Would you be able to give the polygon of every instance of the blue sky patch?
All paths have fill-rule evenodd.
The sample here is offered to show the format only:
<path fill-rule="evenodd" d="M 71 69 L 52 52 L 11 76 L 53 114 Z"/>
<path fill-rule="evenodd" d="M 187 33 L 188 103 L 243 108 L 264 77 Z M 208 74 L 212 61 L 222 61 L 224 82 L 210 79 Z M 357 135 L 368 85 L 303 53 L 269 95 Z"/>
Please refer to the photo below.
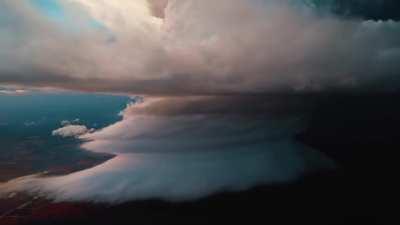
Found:
<path fill-rule="evenodd" d="M 65 12 L 62 6 L 58 1 L 59 0 L 31 0 L 31 1 L 43 14 L 56 20 L 61 20 L 65 19 Z"/>

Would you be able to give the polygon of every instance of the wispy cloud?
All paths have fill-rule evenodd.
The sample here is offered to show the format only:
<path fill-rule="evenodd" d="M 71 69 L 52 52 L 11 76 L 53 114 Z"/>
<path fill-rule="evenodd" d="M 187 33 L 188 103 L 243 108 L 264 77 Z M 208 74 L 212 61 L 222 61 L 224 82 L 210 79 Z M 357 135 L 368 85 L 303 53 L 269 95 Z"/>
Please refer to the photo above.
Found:
<path fill-rule="evenodd" d="M 0 88 L 0 95 L 23 95 L 29 93 L 29 91 L 28 90 L 20 89 L 9 89 L 11 88 L 4 89 Z"/>

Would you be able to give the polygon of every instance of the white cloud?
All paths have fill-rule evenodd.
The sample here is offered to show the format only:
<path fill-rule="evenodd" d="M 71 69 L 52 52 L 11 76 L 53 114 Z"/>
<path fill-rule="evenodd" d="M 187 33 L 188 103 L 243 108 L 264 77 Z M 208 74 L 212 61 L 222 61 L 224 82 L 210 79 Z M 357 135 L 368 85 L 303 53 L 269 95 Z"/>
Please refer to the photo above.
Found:
<path fill-rule="evenodd" d="M 79 124 L 80 120 L 81 119 L 77 118 L 76 119 L 69 121 L 71 120 L 64 120 L 59 123 L 63 126 L 64 126 L 76 124 L 76 125 Z"/>
<path fill-rule="evenodd" d="M 78 137 L 82 135 L 86 134 L 93 131 L 92 129 L 88 129 L 86 126 L 82 125 L 77 125 L 65 124 L 65 126 L 60 128 L 53 131 L 52 130 L 52 135 L 55 136 L 60 136 L 65 138 L 68 137 Z"/>
<path fill-rule="evenodd" d="M 57 87 L 90 91 L 106 91 L 166 95 L 246 93 L 284 91 L 310 91 L 343 88 L 353 88 L 386 90 L 397 89 L 400 85 L 395 78 L 400 70 L 398 62 L 400 23 L 393 21 L 364 21 L 356 19 L 338 17 L 332 14 L 322 14 L 301 4 L 295 4 L 290 0 L 237 0 L 233 5 L 231 0 L 170 0 L 163 19 L 153 16 L 146 1 L 117 0 L 113 1 L 76 0 L 65 2 L 65 8 L 83 19 L 91 16 L 104 28 L 85 26 L 74 32 L 63 31 L 62 26 L 53 24 L 26 4 L 13 1 L 2 2 L 10 16 L 12 25 L 0 29 L 0 59 L 0 83 L 16 84 L 45 87 Z M 152 0 L 152 6 L 160 10 L 165 2 Z"/>
<path fill-rule="evenodd" d="M 16 191 L 24 191 L 34 194 L 40 194 L 59 201 L 89 201 L 114 203 L 140 199 L 157 198 L 173 201 L 189 200 L 203 197 L 219 191 L 233 191 L 244 190 L 258 185 L 292 181 L 298 178 L 308 171 L 324 168 L 331 168 L 332 163 L 322 155 L 297 143 L 293 138 L 302 123 L 294 112 L 283 117 L 281 112 L 274 110 L 294 108 L 295 102 L 280 100 L 246 98 L 235 102 L 240 104 L 231 104 L 233 99 L 201 97 L 202 98 L 158 98 L 135 105 L 128 105 L 123 114 L 123 120 L 98 131 L 81 135 L 80 139 L 88 141 L 81 146 L 90 151 L 111 153 L 117 156 L 105 163 L 90 169 L 64 176 L 43 178 L 35 176 L 20 178 L 0 185 L 0 194 Z M 247 110 L 232 110 L 242 108 L 252 109 L 250 115 Z M 215 106 L 217 102 L 224 107 Z"/>
<path fill-rule="evenodd" d="M 23 95 L 28 93 L 28 91 L 27 90 L 19 89 L 0 89 L 0 95 Z"/>

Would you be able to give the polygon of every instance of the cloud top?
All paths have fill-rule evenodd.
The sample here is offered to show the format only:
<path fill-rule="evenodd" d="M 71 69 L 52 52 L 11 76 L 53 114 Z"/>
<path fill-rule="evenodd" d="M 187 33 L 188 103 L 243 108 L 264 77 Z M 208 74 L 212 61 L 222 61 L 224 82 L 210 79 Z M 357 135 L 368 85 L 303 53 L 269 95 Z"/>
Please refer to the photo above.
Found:
<path fill-rule="evenodd" d="M 0 67 L 0 83 L 30 86 L 53 87 L 89 91 L 101 91 L 156 95 L 187 95 L 246 94 L 280 92 L 295 92 L 344 90 L 366 90 L 391 91 L 398 90 L 399 84 L 396 78 L 400 70 L 398 62 L 400 45 L 400 22 L 363 20 L 351 17 L 343 17 L 330 13 L 321 13 L 321 9 L 308 6 L 304 1 L 279 0 L 238 0 L 233 4 L 228 0 L 215 1 L 175 0 L 166 1 L 156 0 L 148 2 L 144 0 L 135 1 L 123 0 L 109 1 L 75 0 L 69 2 L 61 1 L 66 12 L 75 16 L 63 23 L 53 22 L 26 3 L 11 1 L 2 1 L 0 31 L 1 62 Z"/>

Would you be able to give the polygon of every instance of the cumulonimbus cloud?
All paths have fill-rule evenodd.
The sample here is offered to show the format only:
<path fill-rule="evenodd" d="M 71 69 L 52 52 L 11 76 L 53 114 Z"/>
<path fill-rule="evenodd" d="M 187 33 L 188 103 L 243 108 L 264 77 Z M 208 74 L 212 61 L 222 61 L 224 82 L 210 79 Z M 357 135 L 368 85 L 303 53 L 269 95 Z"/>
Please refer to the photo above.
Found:
<path fill-rule="evenodd" d="M 48 177 L 41 177 L 37 175 L 19 178 L 0 185 L 0 195 L 21 191 L 61 201 L 87 201 L 117 203 L 133 200 L 158 198 L 171 201 L 191 200 L 207 196 L 216 192 L 245 190 L 258 185 L 293 181 L 310 171 L 333 168 L 333 163 L 323 155 L 296 142 L 293 137 L 302 127 L 303 122 L 302 113 L 305 109 L 298 108 L 299 99 L 282 99 L 273 101 L 269 98 L 244 97 L 234 102 L 243 104 L 231 105 L 233 97 L 176 97 L 167 98 L 145 99 L 143 103 L 131 104 L 124 110 L 122 120 L 101 130 L 80 136 L 85 142 L 81 147 L 90 151 L 108 153 L 116 155 L 113 159 L 96 167 L 64 176 Z M 195 111 L 196 106 L 204 109 Z M 222 107 L 214 105 L 217 101 Z M 288 113 L 282 116 L 282 111 Z"/>
<path fill-rule="evenodd" d="M 36 194 L 42 194 L 57 200 L 81 200 L 115 202 L 148 198 L 161 198 L 171 200 L 182 200 L 202 197 L 215 192 L 227 190 L 241 190 L 260 184 L 293 180 L 311 168 L 327 167 L 330 163 L 322 156 L 296 142 L 293 137 L 301 126 L 301 109 L 308 106 L 302 102 L 268 98 L 261 94 L 273 92 L 351 90 L 377 90 L 390 91 L 399 89 L 400 22 L 364 20 L 356 16 L 345 16 L 308 6 L 304 1 L 282 0 L 198 0 L 134 0 L 118 0 L 108 1 L 86 0 L 60 1 L 65 14 L 61 20 L 47 17 L 34 8 L 28 1 L 2 0 L 0 6 L 0 84 L 68 89 L 99 92 L 118 92 L 153 96 L 142 104 L 128 106 L 123 113 L 123 120 L 98 131 L 80 136 L 85 142 L 82 147 L 88 150 L 116 154 L 115 158 L 99 166 L 65 176 L 53 177 L 31 176 L 17 179 L 0 185 L 0 192 L 25 191 Z"/>
<path fill-rule="evenodd" d="M 118 0 L 108 1 L 84 0 L 58 1 L 64 9 L 63 18 L 50 18 L 37 10 L 27 1 L 2 0 L 0 6 L 0 84 L 19 86 L 47 87 L 100 92 L 117 92 L 152 96 L 141 104 L 130 105 L 123 111 L 123 120 L 103 129 L 78 136 L 85 142 L 82 147 L 91 151 L 110 153 L 116 155 L 112 160 L 93 168 L 64 176 L 50 177 L 31 176 L 16 179 L 0 185 L 0 193 L 24 191 L 58 200 L 78 200 L 116 202 L 138 199 L 159 198 L 170 200 L 184 200 L 202 197 L 219 191 L 242 190 L 258 185 L 294 180 L 310 169 L 331 167 L 329 160 L 295 141 L 294 136 L 302 126 L 303 112 L 309 107 L 303 101 L 267 97 L 263 94 L 273 92 L 351 90 L 397 90 L 400 86 L 397 77 L 400 70 L 400 23 L 395 21 L 380 21 L 364 20 L 356 16 L 346 16 L 310 6 L 303 1 L 283 0 L 171 0 Z"/>
<path fill-rule="evenodd" d="M 102 91 L 165 95 L 256 93 L 292 91 L 314 91 L 342 89 L 373 90 L 397 90 L 400 84 L 396 81 L 400 68 L 397 62 L 400 54 L 400 22 L 364 20 L 352 17 L 342 17 L 332 13 L 324 13 L 300 1 L 282 0 L 237 0 L 233 5 L 231 0 L 214 1 L 207 0 L 131 1 L 127 0 L 107 1 L 81 0 L 61 1 L 67 15 L 64 22 L 54 21 L 41 14 L 26 2 L 5 0 L 1 3 L 2 21 L 0 25 L 0 83 L 29 86 L 54 87 L 91 91 Z"/>

